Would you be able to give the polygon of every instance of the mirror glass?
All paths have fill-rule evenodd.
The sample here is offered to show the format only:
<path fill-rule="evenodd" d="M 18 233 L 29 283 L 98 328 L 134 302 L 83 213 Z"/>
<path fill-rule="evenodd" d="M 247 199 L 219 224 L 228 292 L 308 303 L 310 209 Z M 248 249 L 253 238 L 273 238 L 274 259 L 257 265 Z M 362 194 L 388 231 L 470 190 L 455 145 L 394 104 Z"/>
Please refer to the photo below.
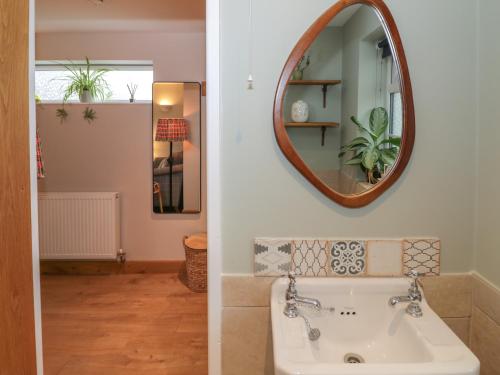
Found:
<path fill-rule="evenodd" d="M 200 83 L 176 82 L 154 82 L 153 87 L 153 124 L 153 182 L 152 186 L 153 196 L 153 212 L 160 214 L 183 214 L 200 212 L 201 206 L 201 97 L 201 87 Z"/>
<path fill-rule="evenodd" d="M 356 195 L 371 189 L 387 176 L 398 157 L 403 129 L 403 118 L 400 79 L 397 62 L 390 42 L 376 11 L 368 5 L 355 4 L 347 7 L 337 14 L 312 43 L 296 66 L 287 85 L 283 107 L 284 124 L 290 140 L 300 157 L 310 169 L 324 184 L 342 195 Z"/>

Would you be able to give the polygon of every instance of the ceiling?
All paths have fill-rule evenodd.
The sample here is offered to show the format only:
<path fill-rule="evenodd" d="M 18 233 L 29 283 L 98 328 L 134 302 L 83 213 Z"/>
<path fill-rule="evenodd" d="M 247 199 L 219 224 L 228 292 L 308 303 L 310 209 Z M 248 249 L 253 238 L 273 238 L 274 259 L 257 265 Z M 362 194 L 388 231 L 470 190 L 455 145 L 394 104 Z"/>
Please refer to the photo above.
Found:
<path fill-rule="evenodd" d="M 203 31 L 205 27 L 205 0 L 103 0 L 103 3 L 99 0 L 35 0 L 36 6 L 36 32 L 91 31 L 153 31 L 190 32 Z"/>
<path fill-rule="evenodd" d="M 345 8 L 335 16 L 333 20 L 327 25 L 330 27 L 343 27 L 347 22 L 361 6 L 361 4 L 354 4 L 356 5 L 352 5 Z"/>

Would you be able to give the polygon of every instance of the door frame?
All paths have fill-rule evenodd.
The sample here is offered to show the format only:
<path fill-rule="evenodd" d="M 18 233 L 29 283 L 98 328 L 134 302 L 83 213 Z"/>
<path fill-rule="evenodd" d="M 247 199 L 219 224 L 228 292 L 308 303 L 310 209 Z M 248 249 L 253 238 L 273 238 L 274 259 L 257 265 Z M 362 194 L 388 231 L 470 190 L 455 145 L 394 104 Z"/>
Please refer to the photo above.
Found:
<path fill-rule="evenodd" d="M 220 0 L 206 0 L 206 61 L 207 91 L 207 212 L 208 252 L 208 332 L 209 362 L 209 375 L 220 375 L 222 371 L 221 366 L 221 335 L 222 293 L 221 289 L 222 259 L 221 218 L 222 214 L 221 151 L 221 141 L 222 137 L 220 110 Z"/>
<path fill-rule="evenodd" d="M 2 138 L 0 148 L 4 162 L 1 167 L 3 177 L 8 176 L 3 186 L 0 210 L 5 214 L 3 224 L 2 249 L 0 268 L 2 282 L 0 286 L 1 330 L 4 334 L 0 354 L 0 372 L 10 373 L 20 371 L 28 375 L 43 374 L 43 358 L 42 354 L 40 285 L 38 255 L 36 135 L 34 89 L 34 0 L 1 1 L 0 10 L 5 13 L 1 31 L 4 63 L 1 72 L 8 72 L 10 76 L 0 83 L 5 89 L 7 103 L 6 110 L 2 112 Z"/>
<path fill-rule="evenodd" d="M 29 133 L 30 155 L 30 183 L 31 205 L 31 225 L 32 253 L 34 313 L 36 355 L 37 375 L 43 375 L 43 352 L 42 329 L 41 294 L 40 271 L 39 241 L 38 210 L 38 192 L 37 171 L 36 148 L 36 108 L 34 87 L 35 85 L 35 0 L 29 0 L 29 34 L 28 38 L 29 42 L 28 62 L 29 76 Z"/>

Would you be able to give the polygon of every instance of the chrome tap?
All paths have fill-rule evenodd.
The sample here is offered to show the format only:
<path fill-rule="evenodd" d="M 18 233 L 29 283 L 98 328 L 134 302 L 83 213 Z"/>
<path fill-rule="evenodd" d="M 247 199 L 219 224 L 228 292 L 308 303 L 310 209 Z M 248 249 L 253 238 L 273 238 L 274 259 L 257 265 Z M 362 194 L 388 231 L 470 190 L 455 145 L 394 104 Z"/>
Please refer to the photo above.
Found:
<path fill-rule="evenodd" d="M 295 286 L 296 282 L 295 274 L 293 272 L 289 272 L 288 276 L 289 278 L 289 284 L 288 288 L 286 292 L 286 305 L 284 311 L 285 315 L 290 318 L 294 318 L 298 316 L 298 312 L 297 305 L 299 304 L 308 306 L 312 307 L 317 310 L 321 310 L 321 304 L 319 300 L 313 298 L 303 297 L 299 296 L 297 290 Z"/>
<path fill-rule="evenodd" d="M 422 300 L 422 295 L 419 289 L 418 284 L 418 277 L 422 275 L 415 270 L 411 270 L 407 275 L 408 277 L 412 278 L 412 281 L 407 296 L 397 296 L 389 298 L 389 305 L 394 306 L 399 303 L 404 302 L 410 302 L 406 309 L 406 313 L 413 317 L 422 317 L 423 313 L 421 308 L 419 304 Z"/>
<path fill-rule="evenodd" d="M 289 318 L 293 318 L 300 317 L 304 320 L 307 332 L 308 337 L 310 341 L 314 341 L 318 340 L 321 334 L 319 328 L 312 328 L 310 322 L 306 317 L 298 308 L 298 304 L 302 304 L 310 306 L 317 310 L 321 310 L 321 304 L 319 300 L 311 298 L 303 297 L 299 297 L 295 286 L 296 282 L 295 276 L 293 272 L 289 272 L 288 276 L 289 278 L 289 284 L 288 288 L 286 292 L 286 305 L 284 309 L 284 315 Z"/>

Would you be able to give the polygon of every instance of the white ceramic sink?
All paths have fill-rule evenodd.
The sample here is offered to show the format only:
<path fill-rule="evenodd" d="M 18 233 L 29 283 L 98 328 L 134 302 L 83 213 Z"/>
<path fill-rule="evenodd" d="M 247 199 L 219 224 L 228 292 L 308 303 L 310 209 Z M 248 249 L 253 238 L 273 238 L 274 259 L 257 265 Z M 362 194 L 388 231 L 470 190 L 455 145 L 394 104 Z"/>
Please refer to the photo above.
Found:
<path fill-rule="evenodd" d="M 421 318 L 413 318 L 404 311 L 408 303 L 401 303 L 392 308 L 388 303 L 390 297 L 407 295 L 410 280 L 405 278 L 297 278 L 297 291 L 300 296 L 319 299 L 323 307 L 319 312 L 307 307 L 299 307 L 300 311 L 306 316 L 313 328 L 319 328 L 322 336 L 316 341 L 309 341 L 305 323 L 302 318 L 288 318 L 283 314 L 288 278 L 280 278 L 272 285 L 271 304 L 275 375 L 359 375 L 363 374 L 378 375 L 479 375 L 479 361 L 462 342 L 434 312 L 428 305 L 424 297 L 421 303 L 423 314 Z M 345 356 L 350 353 L 360 356 L 365 363 L 345 363 Z M 331 307 L 336 308 L 332 313 Z"/>

